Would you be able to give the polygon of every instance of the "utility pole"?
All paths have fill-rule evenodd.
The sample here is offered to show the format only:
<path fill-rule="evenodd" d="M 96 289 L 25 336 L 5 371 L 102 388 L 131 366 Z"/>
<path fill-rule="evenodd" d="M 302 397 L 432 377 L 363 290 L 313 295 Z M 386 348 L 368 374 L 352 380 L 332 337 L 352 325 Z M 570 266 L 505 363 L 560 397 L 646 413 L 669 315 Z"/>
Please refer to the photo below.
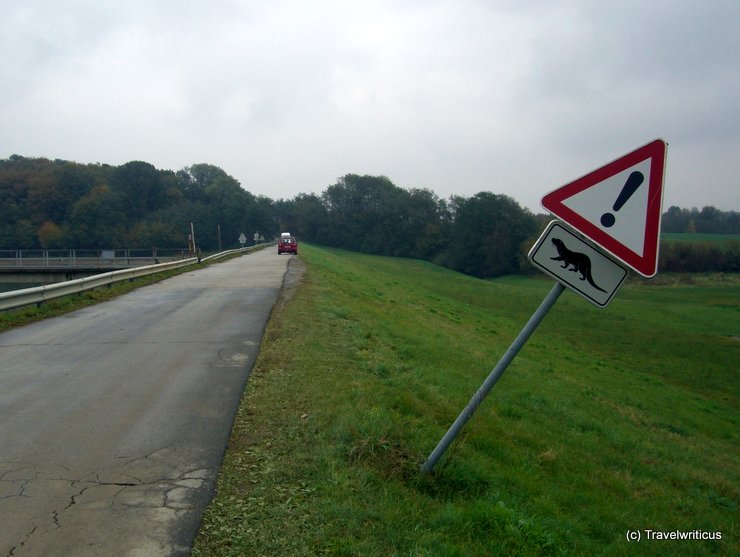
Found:
<path fill-rule="evenodd" d="M 200 252 L 197 246 L 194 231 L 194 227 L 192 221 L 190 224 L 192 248 L 194 253 L 197 257 L 198 259 L 198 263 L 202 262 L 201 261 Z"/>

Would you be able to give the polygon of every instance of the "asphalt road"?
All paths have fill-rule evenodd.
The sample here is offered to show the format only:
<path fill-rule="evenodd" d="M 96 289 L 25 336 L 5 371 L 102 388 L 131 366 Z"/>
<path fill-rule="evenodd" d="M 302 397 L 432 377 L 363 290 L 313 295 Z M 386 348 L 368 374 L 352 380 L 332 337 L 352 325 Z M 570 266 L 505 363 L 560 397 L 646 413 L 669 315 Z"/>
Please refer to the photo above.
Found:
<path fill-rule="evenodd" d="M 195 271 L 64 316 L 0 334 L 0 556 L 161 556 L 188 555 L 203 510 L 212 497 L 217 471 L 223 456 L 233 418 L 258 350 L 267 319 L 278 295 L 290 256 L 279 256 L 271 248 Z"/>

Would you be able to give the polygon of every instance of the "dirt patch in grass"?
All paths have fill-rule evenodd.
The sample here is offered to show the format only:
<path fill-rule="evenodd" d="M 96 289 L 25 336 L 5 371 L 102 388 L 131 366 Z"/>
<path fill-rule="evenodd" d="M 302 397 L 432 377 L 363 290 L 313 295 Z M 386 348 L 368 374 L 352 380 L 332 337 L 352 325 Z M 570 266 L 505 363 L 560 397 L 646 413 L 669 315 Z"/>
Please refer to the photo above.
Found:
<path fill-rule="evenodd" d="M 292 298 L 298 285 L 300 284 L 306 269 L 305 263 L 297 257 L 291 257 L 286 273 L 284 276 L 282 287 L 276 305 L 279 310 Z"/>

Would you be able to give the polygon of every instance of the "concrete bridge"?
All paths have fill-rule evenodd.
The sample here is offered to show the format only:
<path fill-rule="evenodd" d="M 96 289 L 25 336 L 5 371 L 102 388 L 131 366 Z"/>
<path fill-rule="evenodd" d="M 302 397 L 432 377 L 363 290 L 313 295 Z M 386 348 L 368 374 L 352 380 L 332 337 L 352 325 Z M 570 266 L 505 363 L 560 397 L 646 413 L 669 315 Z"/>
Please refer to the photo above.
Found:
<path fill-rule="evenodd" d="M 122 269 L 168 262 L 189 258 L 193 256 L 187 249 L 155 249 L 83 250 L 0 250 L 0 282 L 12 283 L 45 284 L 74 279 L 101 273 Z"/>

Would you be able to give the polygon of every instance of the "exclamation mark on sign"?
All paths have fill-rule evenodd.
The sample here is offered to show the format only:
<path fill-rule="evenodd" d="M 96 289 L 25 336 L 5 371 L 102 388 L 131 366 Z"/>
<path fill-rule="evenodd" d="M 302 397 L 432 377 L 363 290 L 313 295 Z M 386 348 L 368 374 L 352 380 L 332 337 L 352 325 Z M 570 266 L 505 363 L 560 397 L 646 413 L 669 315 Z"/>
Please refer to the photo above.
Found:
<path fill-rule="evenodd" d="M 637 190 L 644 180 L 644 175 L 638 171 L 634 171 L 629 176 L 612 208 L 613 212 L 618 212 L 635 192 Z M 614 225 L 616 221 L 615 216 L 611 213 L 607 212 L 602 215 L 600 221 L 603 226 L 608 228 Z"/>

